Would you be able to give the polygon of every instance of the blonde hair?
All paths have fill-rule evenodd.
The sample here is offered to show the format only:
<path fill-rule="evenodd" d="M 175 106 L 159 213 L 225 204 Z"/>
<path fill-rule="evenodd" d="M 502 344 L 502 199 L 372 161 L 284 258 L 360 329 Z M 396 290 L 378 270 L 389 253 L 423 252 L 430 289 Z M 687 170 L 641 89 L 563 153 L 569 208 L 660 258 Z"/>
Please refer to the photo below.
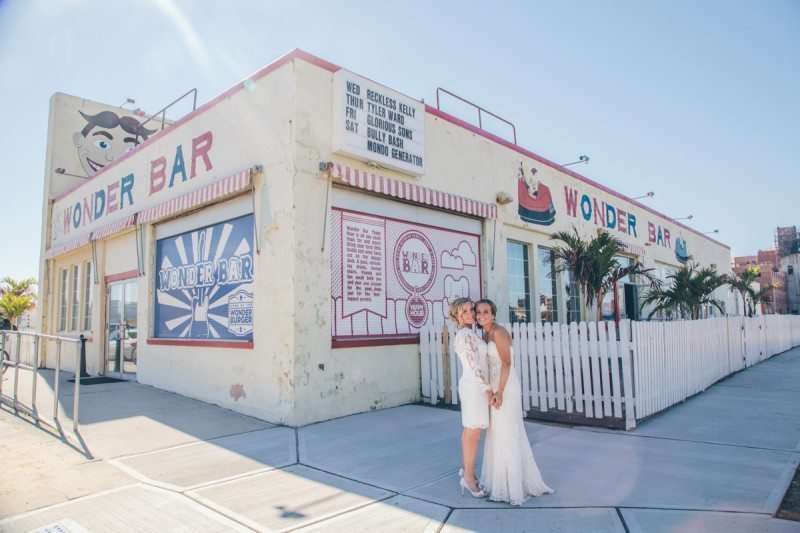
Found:
<path fill-rule="evenodd" d="M 451 302 L 449 309 L 449 314 L 452 321 L 457 325 L 460 323 L 459 319 L 459 315 L 460 309 L 464 303 L 470 302 L 471 304 L 471 299 L 461 297 L 463 298 L 458 298 Z"/>

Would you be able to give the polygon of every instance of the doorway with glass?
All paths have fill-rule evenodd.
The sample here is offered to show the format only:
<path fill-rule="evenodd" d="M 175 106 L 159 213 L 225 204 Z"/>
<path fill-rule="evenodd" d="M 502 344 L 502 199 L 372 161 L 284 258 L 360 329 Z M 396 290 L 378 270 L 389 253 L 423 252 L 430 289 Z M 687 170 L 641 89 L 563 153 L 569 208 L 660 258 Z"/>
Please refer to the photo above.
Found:
<path fill-rule="evenodd" d="M 137 364 L 137 345 L 138 339 L 137 316 L 138 278 L 107 283 L 105 362 L 104 370 L 106 376 L 129 380 L 136 380 Z"/>

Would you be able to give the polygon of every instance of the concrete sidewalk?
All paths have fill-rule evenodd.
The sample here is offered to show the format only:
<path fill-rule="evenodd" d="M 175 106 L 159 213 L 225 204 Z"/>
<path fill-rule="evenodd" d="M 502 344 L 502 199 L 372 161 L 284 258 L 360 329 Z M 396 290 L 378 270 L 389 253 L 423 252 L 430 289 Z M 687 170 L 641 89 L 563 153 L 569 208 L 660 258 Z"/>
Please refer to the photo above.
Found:
<path fill-rule="evenodd" d="M 0 411 L 0 517 L 0 531 L 29 531 L 57 523 L 66 531 L 322 530 L 327 531 L 711 531 L 800 531 L 800 523 L 772 518 L 800 460 L 800 351 L 799 347 L 746 370 L 628 432 L 525 423 L 545 480 L 556 492 L 518 508 L 461 495 L 458 485 L 460 415 L 456 412 L 420 406 L 407 406 L 347 417 L 296 429 L 277 426 L 136 383 L 113 383 L 81 387 L 81 433 L 61 441 L 58 434 L 38 427 L 4 407 Z M 39 409 L 52 410 L 53 372 L 43 372 L 37 386 Z M 62 382 L 61 421 L 70 428 L 72 383 Z M 20 383 L 21 396 L 28 399 L 31 391 Z M 8 371 L 2 389 L 8 393 Z"/>

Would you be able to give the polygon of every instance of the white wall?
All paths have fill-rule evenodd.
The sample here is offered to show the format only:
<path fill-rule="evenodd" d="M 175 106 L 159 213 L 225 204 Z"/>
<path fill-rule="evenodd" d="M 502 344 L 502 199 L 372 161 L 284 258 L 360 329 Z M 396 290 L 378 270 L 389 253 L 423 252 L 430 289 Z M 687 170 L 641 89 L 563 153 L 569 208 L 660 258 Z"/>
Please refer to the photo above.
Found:
<path fill-rule="evenodd" d="M 263 175 L 255 178 L 256 225 L 261 251 L 254 256 L 254 329 L 252 349 L 190 346 L 148 346 L 140 348 L 138 381 L 277 423 L 294 423 L 294 368 L 293 364 L 294 326 L 292 271 L 292 234 L 292 162 L 289 147 L 292 129 L 291 114 L 294 107 L 292 64 L 287 64 L 265 77 L 255 81 L 252 90 L 241 90 L 176 128 L 171 137 L 186 138 L 196 133 L 212 129 L 217 150 L 212 153 L 217 178 L 222 178 L 255 164 L 264 165 Z M 141 279 L 139 320 L 153 331 L 155 241 L 154 226 L 149 224 L 146 255 L 148 268 Z M 206 224 L 217 222 L 209 219 Z"/>

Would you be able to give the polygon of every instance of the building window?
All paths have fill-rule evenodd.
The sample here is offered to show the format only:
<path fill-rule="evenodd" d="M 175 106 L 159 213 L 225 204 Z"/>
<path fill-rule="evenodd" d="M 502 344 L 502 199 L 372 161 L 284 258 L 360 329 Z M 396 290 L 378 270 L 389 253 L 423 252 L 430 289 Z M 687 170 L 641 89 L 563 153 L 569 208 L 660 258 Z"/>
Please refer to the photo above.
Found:
<path fill-rule="evenodd" d="M 78 330 L 80 319 L 80 270 L 79 265 L 72 266 L 71 285 L 70 325 L 70 330 L 74 331 Z"/>
<path fill-rule="evenodd" d="M 84 290 L 83 321 L 83 330 L 87 331 L 91 330 L 92 307 L 93 285 L 93 264 L 92 261 L 85 263 L 84 276 Z"/>
<path fill-rule="evenodd" d="M 59 318 L 58 331 L 64 331 L 67 327 L 67 305 L 68 283 L 68 269 L 62 268 L 60 274 L 59 305 Z"/>
<path fill-rule="evenodd" d="M 564 278 L 566 294 L 567 316 L 567 323 L 577 322 L 578 324 L 581 320 L 581 311 L 580 288 L 578 284 L 574 281 L 571 270 L 564 271 Z"/>
<path fill-rule="evenodd" d="M 529 285 L 528 246 L 524 244 L 513 242 L 507 242 L 508 264 L 509 296 L 509 319 L 512 323 L 517 322 L 531 322 L 531 311 Z"/>
<path fill-rule="evenodd" d="M 546 248 L 538 248 L 539 309 L 540 311 L 540 320 L 544 322 L 558 322 L 558 315 L 557 290 L 556 281 L 554 251 Z"/>
<path fill-rule="evenodd" d="M 794 272 L 792 264 L 787 267 L 787 273 L 790 275 L 792 275 Z"/>

